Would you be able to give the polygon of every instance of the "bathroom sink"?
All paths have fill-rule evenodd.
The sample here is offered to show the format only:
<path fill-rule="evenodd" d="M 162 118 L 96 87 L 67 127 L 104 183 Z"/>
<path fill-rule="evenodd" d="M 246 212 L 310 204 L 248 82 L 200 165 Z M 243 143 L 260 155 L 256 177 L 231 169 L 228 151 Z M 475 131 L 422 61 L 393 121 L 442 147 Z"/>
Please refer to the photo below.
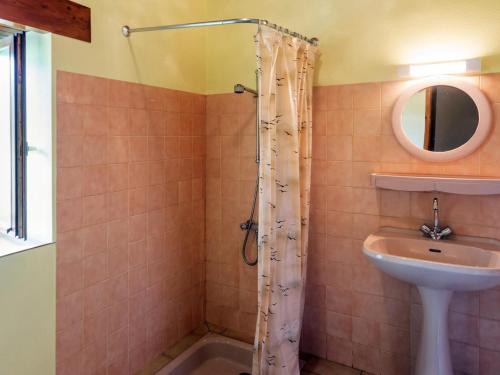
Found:
<path fill-rule="evenodd" d="M 387 228 L 369 236 L 365 241 L 363 248 L 364 253 L 378 268 L 394 277 L 416 285 L 455 291 L 472 291 L 490 288 L 500 284 L 500 242 L 490 239 L 460 236 L 438 241 L 423 237 L 420 232 L 391 229 Z"/>
<path fill-rule="evenodd" d="M 396 278 L 416 285 L 422 299 L 423 313 L 422 331 L 414 375 L 452 375 L 453 371 L 450 357 L 448 335 L 448 307 L 454 291 L 474 291 L 490 288 L 500 284 L 500 242 L 496 240 L 476 237 L 457 236 L 443 240 L 434 240 L 422 236 L 420 232 L 386 228 L 368 236 L 363 245 L 363 252 L 380 270 Z"/>

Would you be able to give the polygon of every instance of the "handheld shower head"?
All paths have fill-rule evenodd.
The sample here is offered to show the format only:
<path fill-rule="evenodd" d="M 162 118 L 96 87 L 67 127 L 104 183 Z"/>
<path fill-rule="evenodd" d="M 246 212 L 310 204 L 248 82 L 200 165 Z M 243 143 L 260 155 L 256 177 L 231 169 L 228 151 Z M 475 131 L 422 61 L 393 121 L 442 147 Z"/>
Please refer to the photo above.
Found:
<path fill-rule="evenodd" d="M 239 94 L 241 94 L 245 92 L 245 91 L 251 93 L 256 96 L 258 95 L 257 91 L 253 89 L 247 87 L 239 83 L 234 85 L 234 93 Z"/>

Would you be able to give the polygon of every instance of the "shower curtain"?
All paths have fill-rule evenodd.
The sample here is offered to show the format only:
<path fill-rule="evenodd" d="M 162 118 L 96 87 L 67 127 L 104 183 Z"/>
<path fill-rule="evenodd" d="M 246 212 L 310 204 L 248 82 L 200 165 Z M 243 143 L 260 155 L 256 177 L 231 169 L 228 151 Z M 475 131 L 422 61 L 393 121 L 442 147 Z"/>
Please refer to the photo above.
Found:
<path fill-rule="evenodd" d="M 262 26 L 256 35 L 260 96 L 260 128 L 259 211 L 258 312 L 253 361 L 253 375 L 283 374 L 300 375 L 298 355 L 304 300 L 307 254 L 310 192 L 312 122 L 312 84 L 316 47 L 299 39 Z"/>

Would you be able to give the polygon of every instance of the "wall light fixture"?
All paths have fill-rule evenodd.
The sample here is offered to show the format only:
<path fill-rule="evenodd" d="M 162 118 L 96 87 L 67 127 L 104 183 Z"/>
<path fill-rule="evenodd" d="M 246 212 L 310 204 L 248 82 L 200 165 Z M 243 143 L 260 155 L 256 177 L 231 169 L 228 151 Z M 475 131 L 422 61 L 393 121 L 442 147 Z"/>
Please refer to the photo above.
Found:
<path fill-rule="evenodd" d="M 400 78 L 411 77 L 421 77 L 448 74 L 462 74 L 479 73 L 481 70 L 481 61 L 478 57 L 477 59 L 472 59 L 456 61 L 441 62 L 421 64 L 413 64 L 401 66 L 398 69 L 398 74 Z"/>

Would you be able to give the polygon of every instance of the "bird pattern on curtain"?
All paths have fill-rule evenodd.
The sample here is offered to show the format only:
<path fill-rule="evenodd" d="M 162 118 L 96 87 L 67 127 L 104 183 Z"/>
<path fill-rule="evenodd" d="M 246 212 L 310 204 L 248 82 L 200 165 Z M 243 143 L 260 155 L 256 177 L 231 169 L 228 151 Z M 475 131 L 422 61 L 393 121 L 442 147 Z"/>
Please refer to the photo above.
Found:
<path fill-rule="evenodd" d="M 259 172 L 259 213 L 258 310 L 252 373 L 256 375 L 278 374 L 299 375 L 299 344 L 304 302 L 309 219 L 312 131 L 312 87 L 314 64 L 317 51 L 316 47 L 299 39 L 265 27 L 260 27 L 255 37 L 260 91 L 259 125 L 261 162 Z"/>

